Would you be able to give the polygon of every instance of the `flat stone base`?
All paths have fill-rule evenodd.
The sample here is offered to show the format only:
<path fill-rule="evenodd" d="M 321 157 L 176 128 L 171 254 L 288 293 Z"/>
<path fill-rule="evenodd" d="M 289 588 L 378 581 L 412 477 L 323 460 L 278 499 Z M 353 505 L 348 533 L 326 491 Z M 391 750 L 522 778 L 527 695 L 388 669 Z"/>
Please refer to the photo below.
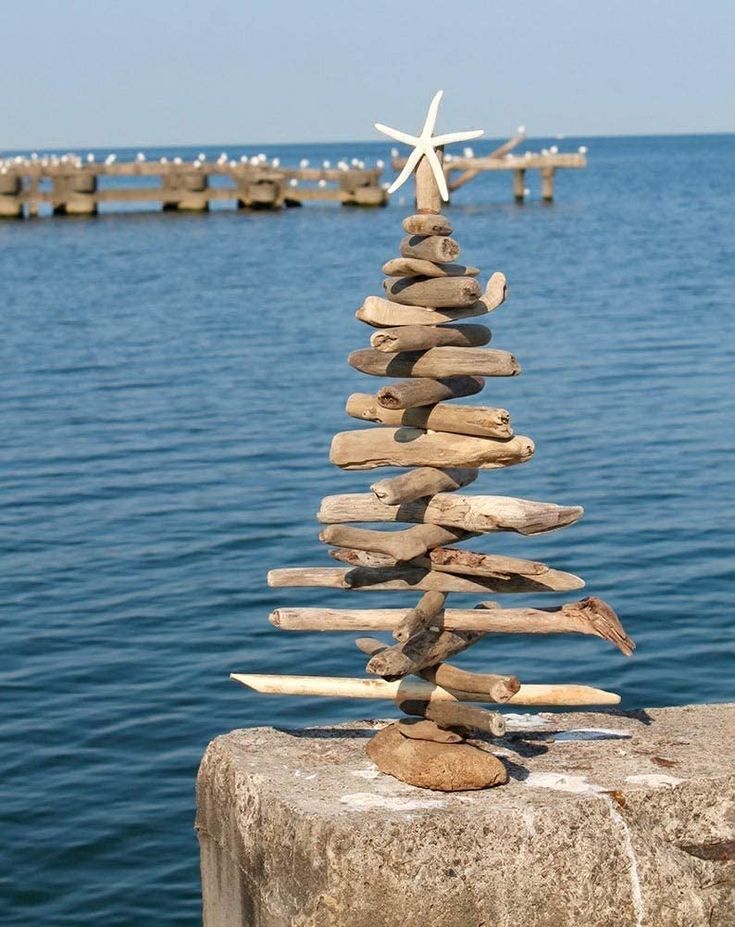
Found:
<path fill-rule="evenodd" d="M 210 927 L 733 927 L 735 923 L 735 704 L 607 713 L 508 715 L 510 732 L 501 740 L 483 744 L 508 764 L 510 783 L 487 791 L 448 794 L 417 789 L 378 772 L 365 755 L 366 740 L 385 722 L 368 722 L 287 732 L 266 728 L 234 731 L 211 742 L 199 771 L 197 828 L 200 838 L 205 926 Z"/>

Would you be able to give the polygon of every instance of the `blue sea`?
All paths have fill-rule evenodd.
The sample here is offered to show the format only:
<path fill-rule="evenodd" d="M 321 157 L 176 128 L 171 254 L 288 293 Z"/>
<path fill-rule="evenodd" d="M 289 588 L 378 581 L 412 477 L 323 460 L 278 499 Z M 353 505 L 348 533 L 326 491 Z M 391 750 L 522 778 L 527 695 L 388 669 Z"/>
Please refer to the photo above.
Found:
<path fill-rule="evenodd" d="M 364 661 L 348 634 L 294 634 L 273 629 L 267 615 L 277 605 L 409 606 L 416 596 L 266 587 L 268 568 L 332 563 L 317 539 L 316 509 L 326 493 L 367 490 L 374 473 L 340 473 L 327 462 L 331 434 L 355 426 L 342 409 L 349 391 L 374 389 L 379 382 L 349 369 L 345 355 L 366 343 L 370 331 L 353 317 L 365 295 L 381 293 L 381 263 L 396 254 L 411 196 L 403 188 L 386 209 L 358 210 L 318 204 L 271 214 L 218 208 L 208 215 L 161 214 L 150 208 L 84 219 L 50 218 L 1 224 L 0 480 L 2 652 L 0 904 L 5 926 L 192 927 L 199 922 L 198 850 L 193 830 L 195 774 L 209 740 L 237 726 L 299 726 L 390 713 L 390 704 L 263 697 L 229 682 L 229 671 L 349 675 L 362 673 Z M 472 543 L 474 548 L 537 559 L 584 576 L 588 590 L 613 604 L 639 647 L 629 660 L 596 637 L 488 637 L 458 660 L 466 668 L 517 673 L 523 682 L 582 682 L 621 692 L 625 708 L 734 700 L 732 596 L 734 532 L 735 136 L 534 140 L 530 147 L 590 145 L 588 170 L 559 172 L 555 204 L 539 203 L 537 176 L 529 175 L 530 200 L 521 207 L 511 201 L 511 175 L 489 174 L 465 186 L 448 209 L 466 262 L 509 277 L 510 300 L 490 317 L 494 346 L 512 351 L 524 366 L 520 378 L 490 380 L 477 402 L 509 408 L 517 431 L 536 440 L 536 456 L 521 467 L 485 472 L 471 490 L 585 506 L 585 519 L 566 530 L 535 538 L 493 534 Z M 387 145 L 224 146 L 232 158 L 264 150 L 283 161 L 389 157 Z M 559 599 L 507 596 L 505 604 L 555 604 Z M 199 148 L 152 152 L 192 158 Z"/>

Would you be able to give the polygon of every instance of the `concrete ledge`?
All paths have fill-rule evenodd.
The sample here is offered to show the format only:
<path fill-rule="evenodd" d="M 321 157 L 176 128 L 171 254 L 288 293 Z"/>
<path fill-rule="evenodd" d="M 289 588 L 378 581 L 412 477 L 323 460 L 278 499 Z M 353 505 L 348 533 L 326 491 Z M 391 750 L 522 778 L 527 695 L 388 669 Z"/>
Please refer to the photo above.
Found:
<path fill-rule="evenodd" d="M 368 722 L 287 732 L 268 728 L 234 731 L 211 742 L 199 770 L 197 826 L 201 848 L 205 927 L 638 927 L 732 927 L 735 923 L 735 704 L 649 710 L 634 713 L 510 715 L 512 731 L 502 740 L 485 746 L 506 760 L 512 779 L 508 785 L 488 791 L 448 794 L 419 790 L 378 773 L 364 754 L 365 741 L 383 722 Z"/>

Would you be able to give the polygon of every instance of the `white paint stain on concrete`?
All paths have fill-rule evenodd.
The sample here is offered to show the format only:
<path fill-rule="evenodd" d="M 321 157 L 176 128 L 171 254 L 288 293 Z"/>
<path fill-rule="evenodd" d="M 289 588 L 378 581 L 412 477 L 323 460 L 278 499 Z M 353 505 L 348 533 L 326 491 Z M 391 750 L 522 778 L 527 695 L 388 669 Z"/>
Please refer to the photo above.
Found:
<path fill-rule="evenodd" d="M 366 811 L 375 810 L 384 810 L 406 812 L 427 809 L 434 809 L 446 806 L 447 801 L 439 799 L 409 799 L 391 795 L 368 793 L 351 793 L 340 797 L 339 801 L 353 809 Z"/>
<path fill-rule="evenodd" d="M 671 787 L 680 784 L 683 780 L 669 775 L 653 773 L 655 774 L 642 774 L 627 776 L 626 781 L 632 783 L 646 785 L 656 788 L 660 788 Z"/>

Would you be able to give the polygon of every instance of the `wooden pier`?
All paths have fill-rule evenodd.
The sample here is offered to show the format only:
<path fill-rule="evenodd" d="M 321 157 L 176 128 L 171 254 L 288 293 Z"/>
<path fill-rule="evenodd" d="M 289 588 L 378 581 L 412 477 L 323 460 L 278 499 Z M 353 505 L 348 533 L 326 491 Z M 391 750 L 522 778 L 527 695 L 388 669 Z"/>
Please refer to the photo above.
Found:
<path fill-rule="evenodd" d="M 470 149 L 465 157 L 446 155 L 443 166 L 449 192 L 455 191 L 484 172 L 509 171 L 513 173 L 513 194 L 516 202 L 523 203 L 529 194 L 526 184 L 528 171 L 537 170 L 540 175 L 541 200 L 552 203 L 555 192 L 555 174 L 558 169 L 581 169 L 587 166 L 586 147 L 580 147 L 577 152 L 561 153 L 554 147 L 536 152 L 526 152 L 522 154 L 512 154 L 513 149 L 526 139 L 525 132 L 521 127 L 518 133 L 486 156 L 475 158 Z M 398 157 L 394 150 L 391 164 L 395 170 L 401 170 L 406 162 L 405 158 Z"/>
<path fill-rule="evenodd" d="M 310 201 L 329 201 L 348 206 L 385 206 L 388 197 L 380 181 L 382 164 L 370 167 L 352 165 L 288 168 L 275 161 L 209 161 L 197 159 L 186 163 L 179 159 L 147 161 L 140 156 L 135 161 L 119 162 L 108 158 L 106 162 L 84 161 L 73 154 L 59 158 L 16 158 L 0 162 L 0 218 L 20 218 L 38 216 L 41 204 L 48 205 L 54 215 L 94 216 L 102 203 L 159 203 L 163 210 L 203 212 L 215 201 L 234 201 L 239 209 L 275 209 L 300 205 Z M 129 183 L 136 178 L 157 178 L 159 183 L 137 186 Z"/>

